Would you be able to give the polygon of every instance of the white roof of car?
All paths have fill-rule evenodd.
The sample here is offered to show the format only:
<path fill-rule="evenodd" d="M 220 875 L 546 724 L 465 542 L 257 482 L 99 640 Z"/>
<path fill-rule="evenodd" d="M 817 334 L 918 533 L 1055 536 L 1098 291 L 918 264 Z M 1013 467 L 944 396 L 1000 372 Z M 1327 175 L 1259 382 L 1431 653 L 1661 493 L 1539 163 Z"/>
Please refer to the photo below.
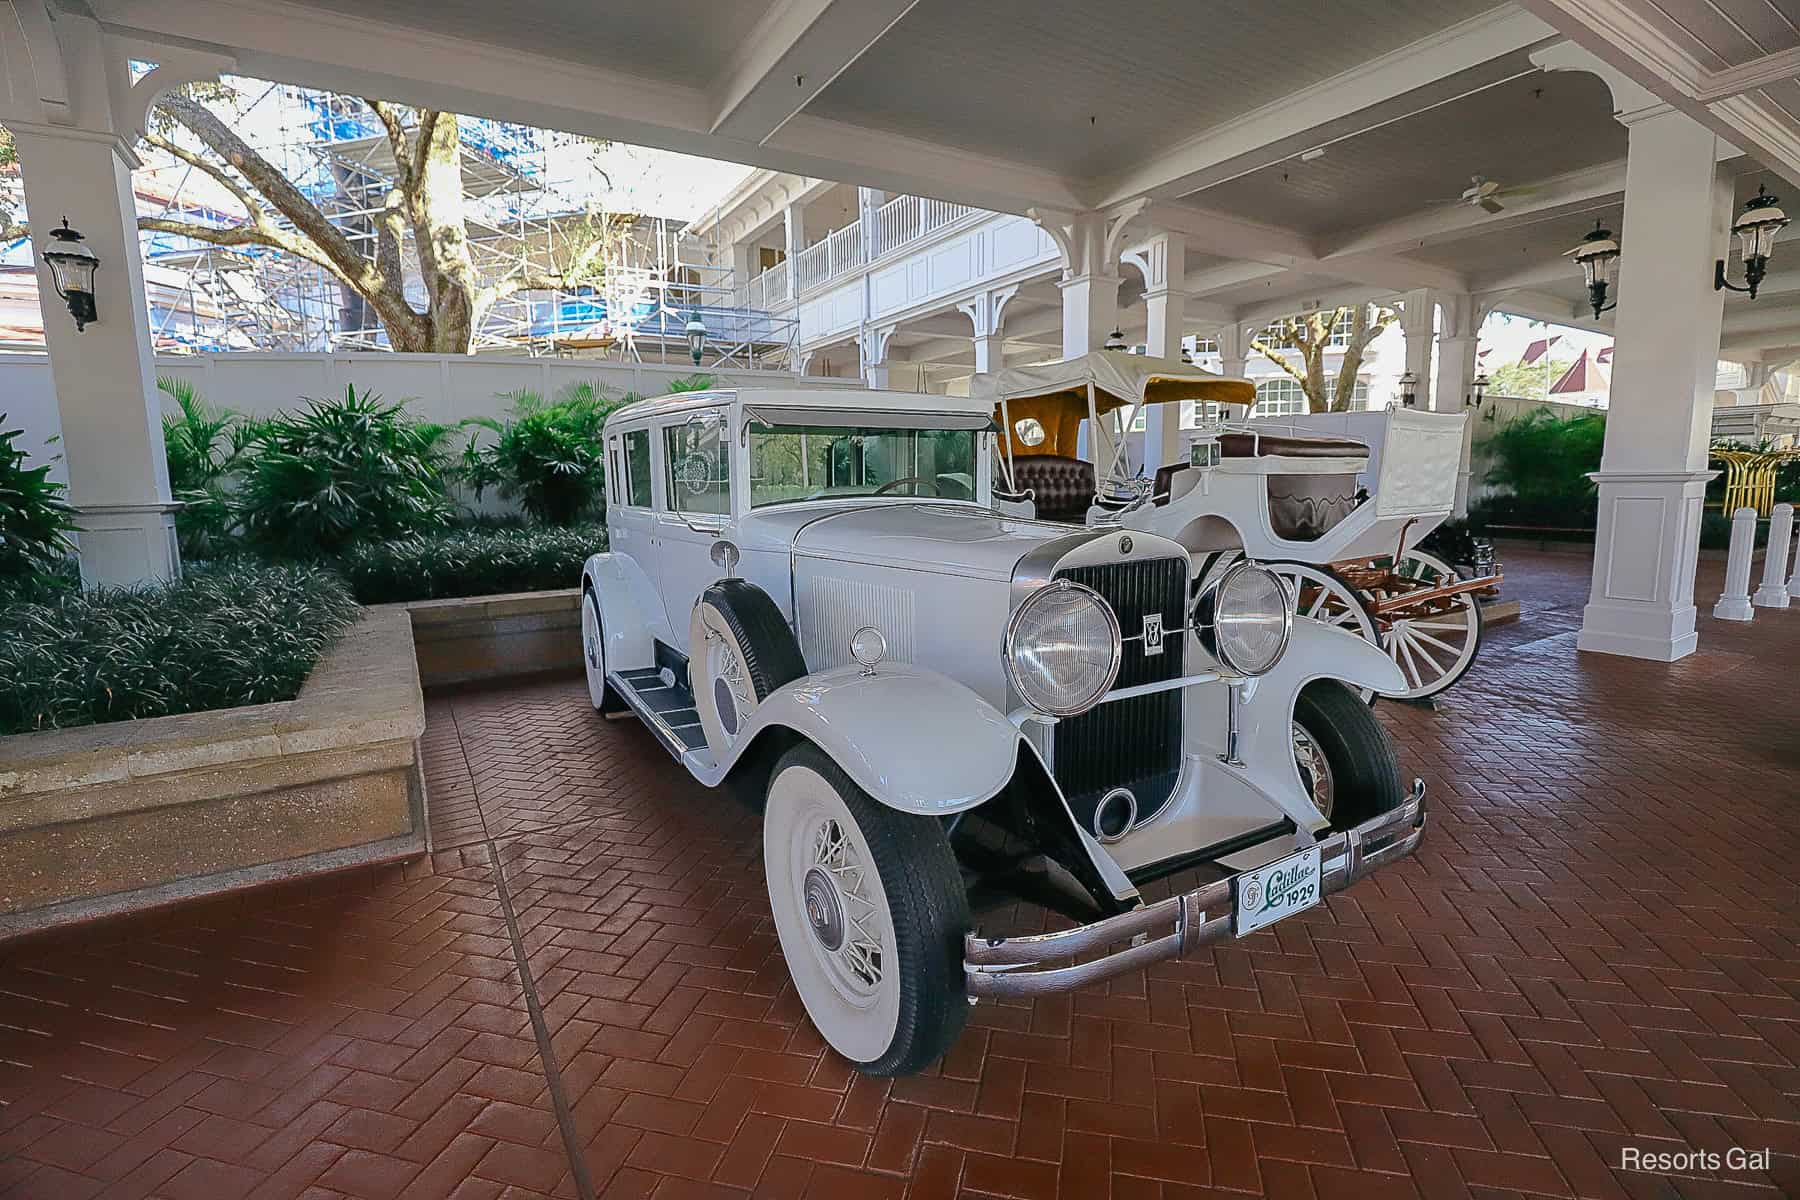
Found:
<path fill-rule="evenodd" d="M 685 411 L 731 405 L 744 405 L 770 410 L 815 410 L 855 412 L 989 414 L 992 408 L 987 402 L 956 396 L 867 389 L 862 387 L 820 388 L 743 387 L 670 394 L 639 400 L 618 409 L 608 416 L 607 424 L 653 419 Z"/>

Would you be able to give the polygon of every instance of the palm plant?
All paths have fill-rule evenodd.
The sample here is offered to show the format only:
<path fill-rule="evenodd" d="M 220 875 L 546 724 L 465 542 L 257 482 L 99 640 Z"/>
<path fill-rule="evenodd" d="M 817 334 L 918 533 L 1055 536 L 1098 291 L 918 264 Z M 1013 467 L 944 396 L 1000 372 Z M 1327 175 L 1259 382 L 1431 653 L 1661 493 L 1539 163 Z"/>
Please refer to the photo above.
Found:
<path fill-rule="evenodd" d="M 1587 474 L 1599 468 L 1607 418 L 1600 412 L 1564 419 L 1548 409 L 1537 409 L 1497 428 L 1482 448 L 1493 457 L 1486 481 L 1511 493 L 1521 511 L 1559 518 L 1543 523 L 1566 524 L 1570 518 L 1593 515 L 1596 491 Z"/>
<path fill-rule="evenodd" d="M 204 402 L 191 381 L 167 376 L 158 378 L 158 387 L 176 403 L 179 415 L 163 417 L 163 434 L 172 497 L 184 505 L 175 517 L 181 555 L 187 559 L 215 557 L 228 547 L 237 521 L 229 481 L 259 432 L 257 424 L 229 410 L 215 410 Z"/>
<path fill-rule="evenodd" d="M 511 415 L 504 421 L 478 417 L 469 422 L 495 434 L 492 444 L 484 447 L 471 438 L 463 454 L 463 477 L 481 493 L 493 486 L 503 498 L 516 500 L 531 518 L 548 525 L 567 526 L 604 509 L 604 460 L 602 430 L 607 414 L 632 397 L 613 399 L 605 389 L 588 380 L 567 385 L 549 403 L 538 393 L 523 389 L 501 395 L 511 405 Z"/>
<path fill-rule="evenodd" d="M 50 463 L 27 467 L 27 453 L 15 444 L 23 430 L 6 428 L 6 413 L 0 413 L 0 586 L 23 588 L 56 577 L 73 549 L 69 534 L 76 529 L 75 510 L 63 499 L 65 486 L 50 478 Z"/>
<path fill-rule="evenodd" d="M 281 413 L 261 424 L 249 449 L 237 507 L 247 536 L 258 545 L 288 557 L 333 556 L 355 541 L 384 539 L 448 525 L 454 509 L 446 491 L 451 463 L 447 443 L 458 426 L 418 421 L 406 413 L 404 403 L 387 404 L 370 392 L 359 393 L 350 384 L 341 400 L 310 400 L 302 413 Z"/>

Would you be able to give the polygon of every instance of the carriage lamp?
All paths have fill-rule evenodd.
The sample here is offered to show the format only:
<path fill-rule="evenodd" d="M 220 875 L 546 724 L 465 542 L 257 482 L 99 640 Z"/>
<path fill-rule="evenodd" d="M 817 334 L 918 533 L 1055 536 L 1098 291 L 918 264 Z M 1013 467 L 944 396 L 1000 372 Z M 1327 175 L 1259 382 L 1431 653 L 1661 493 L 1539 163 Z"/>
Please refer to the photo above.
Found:
<path fill-rule="evenodd" d="M 1470 405 L 1479 410 L 1485 398 L 1485 392 L 1491 381 L 1485 372 L 1480 372 L 1473 378 L 1471 386 Z"/>
<path fill-rule="evenodd" d="M 81 234 L 70 228 L 66 216 L 61 227 L 50 230 L 53 244 L 41 251 L 41 257 L 49 268 L 55 290 L 66 301 L 79 333 L 87 324 L 98 320 L 93 283 L 99 260 L 86 245 Z"/>
<path fill-rule="evenodd" d="M 1125 351 L 1127 346 L 1120 328 L 1116 327 L 1108 336 L 1103 344 L 1103 349 L 1110 351 Z"/>
<path fill-rule="evenodd" d="M 1779 197 L 1767 193 L 1765 187 L 1759 184 L 1758 194 L 1746 202 L 1743 212 L 1733 224 L 1733 232 L 1739 236 L 1745 283 L 1743 287 L 1729 282 L 1726 276 L 1726 259 L 1716 260 L 1714 284 L 1715 290 L 1725 289 L 1747 293 L 1751 299 L 1756 299 L 1758 287 L 1764 278 L 1777 234 L 1790 221 L 1779 207 Z"/>
<path fill-rule="evenodd" d="M 1403 407 L 1410 408 L 1416 406 L 1416 393 L 1418 381 L 1418 376 L 1409 369 L 1399 377 L 1398 383 L 1400 391 L 1400 396 Z"/>
<path fill-rule="evenodd" d="M 1597 220 L 1595 229 L 1587 234 L 1577 246 L 1565 252 L 1566 256 L 1572 257 L 1582 270 L 1592 309 L 1596 318 L 1615 307 L 1617 302 L 1607 303 L 1607 295 L 1614 282 L 1621 251 L 1613 233 Z"/>
<path fill-rule="evenodd" d="M 695 366 L 699 366 L 701 362 L 708 328 L 696 312 L 685 325 L 685 332 L 692 361 Z"/>

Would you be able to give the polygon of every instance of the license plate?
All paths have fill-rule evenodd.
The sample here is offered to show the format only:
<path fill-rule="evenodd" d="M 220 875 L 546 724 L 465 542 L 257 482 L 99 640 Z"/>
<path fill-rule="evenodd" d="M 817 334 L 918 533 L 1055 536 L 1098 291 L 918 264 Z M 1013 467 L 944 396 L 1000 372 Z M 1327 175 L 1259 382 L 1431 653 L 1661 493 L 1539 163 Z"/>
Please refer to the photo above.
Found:
<path fill-rule="evenodd" d="M 1241 873 L 1234 880 L 1236 903 L 1234 935 L 1241 937 L 1315 905 L 1321 897 L 1322 858 L 1320 848 L 1315 846 L 1259 868 Z"/>

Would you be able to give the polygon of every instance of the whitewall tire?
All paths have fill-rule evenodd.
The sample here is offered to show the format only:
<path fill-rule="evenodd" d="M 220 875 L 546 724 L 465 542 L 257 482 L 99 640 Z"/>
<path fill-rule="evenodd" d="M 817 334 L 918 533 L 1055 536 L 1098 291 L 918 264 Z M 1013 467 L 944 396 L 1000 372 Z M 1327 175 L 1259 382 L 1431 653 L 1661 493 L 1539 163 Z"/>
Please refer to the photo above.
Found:
<path fill-rule="evenodd" d="M 764 815 L 764 863 L 772 914 L 785 960 L 809 1017 L 827 1043 L 861 1071 L 873 1075 L 910 1074 L 937 1060 L 959 1035 L 967 1016 L 962 943 L 970 924 L 965 889 L 940 821 L 887 809 L 860 790 L 818 747 L 803 742 L 784 755 L 771 774 Z"/>
<path fill-rule="evenodd" d="M 581 628 L 584 668 L 590 702 L 597 713 L 610 710 L 608 691 L 603 627 L 596 592 L 591 588 L 584 588 L 582 601 Z"/>

